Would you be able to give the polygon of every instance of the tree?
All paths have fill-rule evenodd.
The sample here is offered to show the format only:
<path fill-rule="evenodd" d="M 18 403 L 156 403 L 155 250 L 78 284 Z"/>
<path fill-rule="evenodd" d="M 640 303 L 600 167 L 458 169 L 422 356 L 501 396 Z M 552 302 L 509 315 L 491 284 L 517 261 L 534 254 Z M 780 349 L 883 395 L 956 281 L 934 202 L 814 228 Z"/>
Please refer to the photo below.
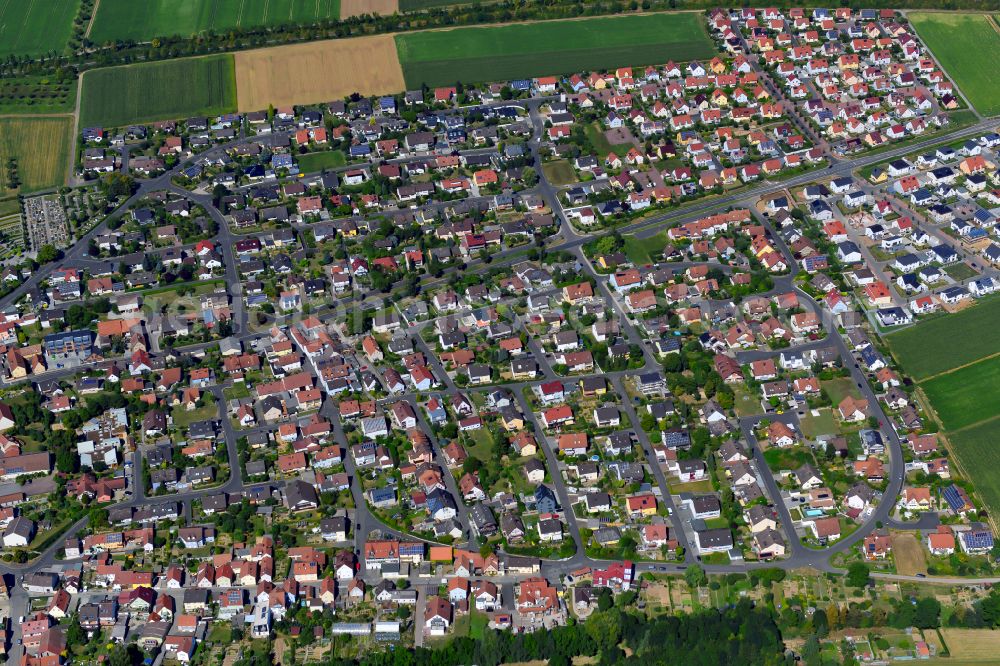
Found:
<path fill-rule="evenodd" d="M 129 176 L 116 172 L 104 174 L 100 181 L 100 187 L 104 194 L 110 199 L 114 199 L 125 196 L 130 196 L 135 190 L 136 186 L 134 180 Z"/>
<path fill-rule="evenodd" d="M 863 562 L 852 562 L 848 568 L 848 572 L 846 580 L 849 586 L 858 588 L 862 588 L 868 585 L 870 581 L 870 571 L 868 565 Z"/>
<path fill-rule="evenodd" d="M 938 628 L 940 624 L 941 603 L 935 598 L 931 597 L 920 598 L 915 607 L 915 611 L 913 621 L 914 626 L 920 629 L 925 629 Z"/>
<path fill-rule="evenodd" d="M 802 661 L 808 666 L 821 666 L 822 662 L 821 657 L 821 650 L 819 641 L 816 635 L 810 635 L 805 644 L 802 651 Z"/>
<path fill-rule="evenodd" d="M 87 636 L 79 622 L 78 616 L 74 615 L 70 623 L 67 627 L 65 637 L 67 645 L 85 645 L 87 642 Z"/>
<path fill-rule="evenodd" d="M 52 244 L 45 244 L 40 247 L 36 257 L 38 262 L 41 264 L 49 263 L 60 259 L 63 253 Z"/>
<path fill-rule="evenodd" d="M 703 586 L 707 581 L 707 577 L 704 571 L 700 566 L 695 564 L 687 567 L 684 573 L 684 577 L 689 586 L 693 588 Z"/>
<path fill-rule="evenodd" d="M 817 637 L 821 638 L 826 637 L 829 633 L 829 627 L 827 613 L 822 609 L 816 609 L 813 614 L 812 621 L 814 633 Z"/>

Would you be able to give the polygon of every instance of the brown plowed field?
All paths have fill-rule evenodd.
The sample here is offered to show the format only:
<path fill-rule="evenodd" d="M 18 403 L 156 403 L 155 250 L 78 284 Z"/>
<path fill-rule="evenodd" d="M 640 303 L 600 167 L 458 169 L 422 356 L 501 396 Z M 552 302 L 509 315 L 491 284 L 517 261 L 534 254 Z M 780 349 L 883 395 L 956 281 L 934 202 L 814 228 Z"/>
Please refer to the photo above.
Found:
<path fill-rule="evenodd" d="M 235 54 L 238 107 L 240 111 L 264 110 L 270 105 L 281 106 L 316 103 L 336 100 L 356 92 L 363 95 L 395 93 L 406 89 L 393 35 L 365 37 L 322 41 L 239 52 Z"/>

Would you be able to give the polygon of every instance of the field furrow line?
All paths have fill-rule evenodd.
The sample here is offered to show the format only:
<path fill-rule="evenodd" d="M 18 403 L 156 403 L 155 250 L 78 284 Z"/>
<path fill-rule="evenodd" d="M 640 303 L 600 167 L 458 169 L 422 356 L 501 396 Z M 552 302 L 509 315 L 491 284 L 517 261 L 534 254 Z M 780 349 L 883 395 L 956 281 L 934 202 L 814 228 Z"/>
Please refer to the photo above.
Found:
<path fill-rule="evenodd" d="M 921 379 L 915 383 L 922 384 L 934 379 L 954 373 L 958 371 L 995 358 L 1000 356 L 1000 351 L 986 356 L 963 364 Z"/>

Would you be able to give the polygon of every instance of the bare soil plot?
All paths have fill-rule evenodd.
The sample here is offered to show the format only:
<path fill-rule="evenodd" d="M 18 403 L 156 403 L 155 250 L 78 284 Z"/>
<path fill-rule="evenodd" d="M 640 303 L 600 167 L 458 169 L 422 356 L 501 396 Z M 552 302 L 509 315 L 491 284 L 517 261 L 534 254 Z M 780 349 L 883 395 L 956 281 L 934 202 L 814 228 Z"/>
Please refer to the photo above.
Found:
<path fill-rule="evenodd" d="M 913 533 L 901 532 L 892 534 L 892 552 L 895 559 L 897 573 L 905 575 L 927 574 L 926 562 L 922 545 Z"/>
<path fill-rule="evenodd" d="M 398 0 L 341 0 L 340 7 L 341 18 L 347 18 L 353 16 L 365 14 L 390 15 L 399 12 L 399 4 Z"/>
<path fill-rule="evenodd" d="M 628 128 L 612 128 L 605 131 L 605 137 L 609 143 L 613 145 L 636 144 L 635 138 Z"/>
<path fill-rule="evenodd" d="M 240 52 L 235 54 L 238 106 L 240 111 L 264 110 L 268 105 L 281 106 L 324 102 L 342 98 L 356 92 L 363 95 L 371 95 L 398 92 L 405 88 L 403 77 L 392 34 L 375 36 L 314 42 Z"/>

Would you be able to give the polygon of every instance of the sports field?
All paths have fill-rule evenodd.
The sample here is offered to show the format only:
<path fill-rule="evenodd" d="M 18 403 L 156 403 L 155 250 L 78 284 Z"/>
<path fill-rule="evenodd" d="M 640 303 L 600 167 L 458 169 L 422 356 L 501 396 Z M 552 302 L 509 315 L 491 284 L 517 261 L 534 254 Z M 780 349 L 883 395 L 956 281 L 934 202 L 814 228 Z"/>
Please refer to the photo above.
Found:
<path fill-rule="evenodd" d="M 239 111 L 263 110 L 270 105 L 278 106 L 324 102 L 342 98 L 355 92 L 365 95 L 392 93 L 403 90 L 404 83 L 392 35 L 379 35 L 369 37 L 329 40 L 239 52 L 235 54 L 236 85 Z"/>
<path fill-rule="evenodd" d="M 79 9 L 79 0 L 10 0 L 5 2 L 0 2 L 0 57 L 6 57 L 12 54 L 36 56 L 53 51 L 61 54 L 66 48 L 72 33 L 73 21 Z"/>
<path fill-rule="evenodd" d="M 1000 113 L 1000 33 L 989 15 L 944 12 L 924 13 L 910 13 L 909 17 L 919 36 L 937 59 L 945 71 L 978 111 L 985 115 L 995 115 Z"/>
<path fill-rule="evenodd" d="M 89 38 L 96 43 L 118 40 L 146 41 L 158 36 L 190 35 L 210 30 L 221 31 L 239 28 L 313 22 L 324 19 L 338 19 L 340 15 L 340 0 L 100 0 Z"/>
<path fill-rule="evenodd" d="M 12 158 L 17 159 L 17 172 L 21 185 L 18 192 L 22 193 L 64 185 L 67 172 L 70 147 L 72 143 L 73 121 L 71 115 L 47 117 L 0 117 L 0 197 L 13 193 L 7 181 L 7 161 Z"/>
<path fill-rule="evenodd" d="M 1000 416 L 1000 357 L 992 357 L 948 373 L 939 375 L 920 384 L 933 406 L 946 430 L 954 431 L 979 422 L 994 416 Z"/>
<path fill-rule="evenodd" d="M 894 355 L 909 375 L 919 381 L 937 374 L 1000 352 L 1000 337 L 994 333 L 1000 328 L 1000 299 L 990 298 L 958 313 L 937 317 L 891 334 L 885 337 Z"/>
<path fill-rule="evenodd" d="M 702 15 L 695 13 L 659 13 L 653 14 L 538 22 L 497 26 L 471 27 L 406 33 L 395 36 L 407 87 L 454 85 L 457 81 L 470 82 L 524 78 L 630 65 L 641 65 L 710 57 L 715 51 L 706 31 Z"/>
<path fill-rule="evenodd" d="M 178 119 L 193 115 L 216 115 L 236 110 L 236 87 L 232 55 L 218 55 L 199 58 L 190 58 L 93 70 L 84 74 L 81 107 L 81 126 L 117 126 L 143 121 Z"/>

